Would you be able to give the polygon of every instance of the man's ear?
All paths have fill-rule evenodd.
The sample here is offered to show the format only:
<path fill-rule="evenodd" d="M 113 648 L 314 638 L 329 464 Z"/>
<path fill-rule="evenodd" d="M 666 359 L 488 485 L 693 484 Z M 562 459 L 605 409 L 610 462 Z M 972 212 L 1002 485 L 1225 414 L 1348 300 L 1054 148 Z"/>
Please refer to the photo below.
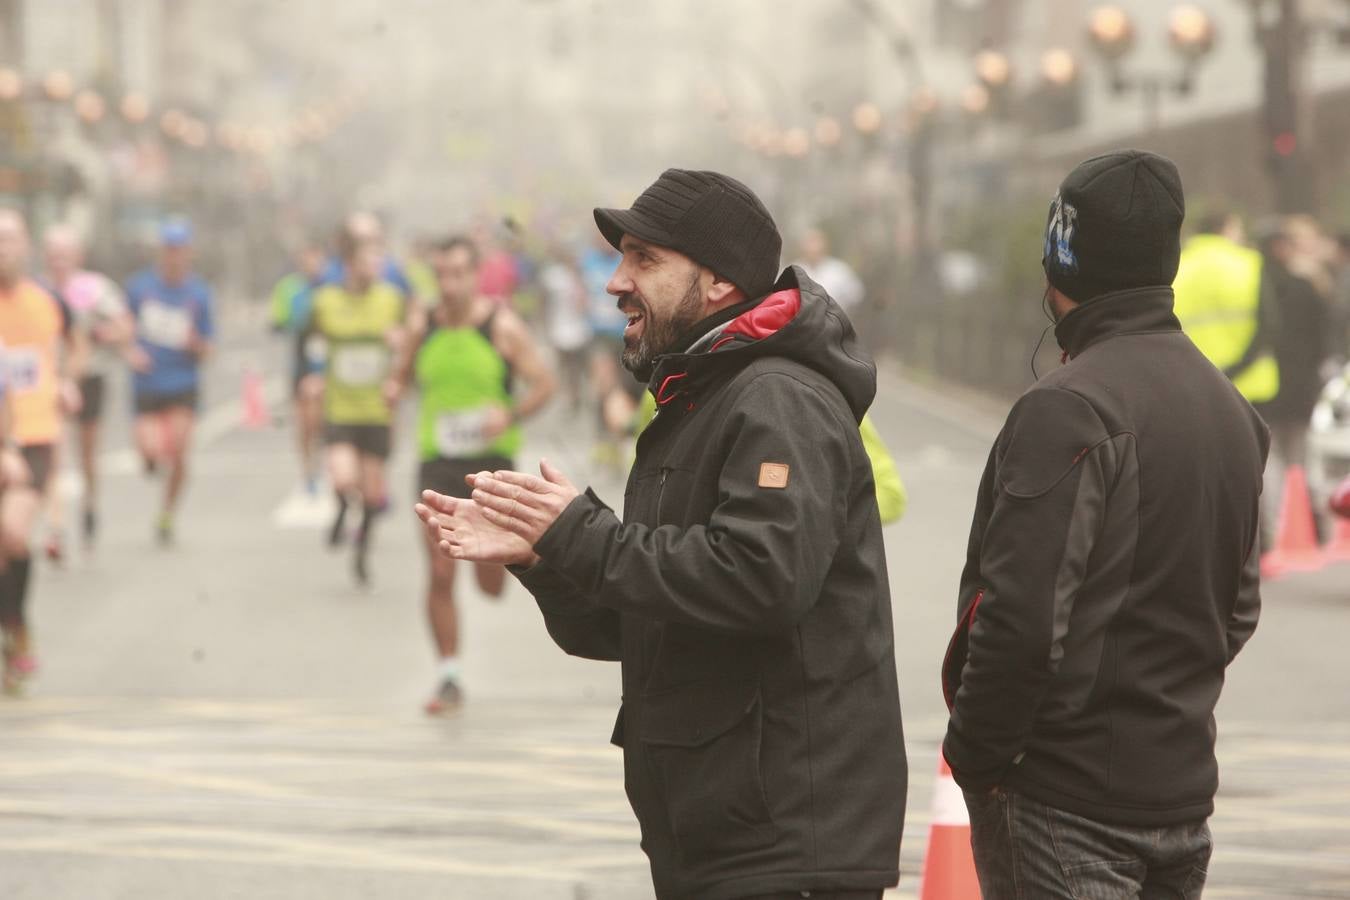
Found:
<path fill-rule="evenodd" d="M 1049 302 L 1057 321 L 1065 317 L 1076 308 L 1079 304 L 1060 291 L 1051 284 L 1048 288 L 1049 294 Z"/>
<path fill-rule="evenodd" d="M 719 309 L 734 305 L 741 302 L 745 299 L 743 292 L 733 284 L 714 273 L 712 277 L 712 283 L 708 289 L 707 298 L 708 305 L 715 309 Z"/>

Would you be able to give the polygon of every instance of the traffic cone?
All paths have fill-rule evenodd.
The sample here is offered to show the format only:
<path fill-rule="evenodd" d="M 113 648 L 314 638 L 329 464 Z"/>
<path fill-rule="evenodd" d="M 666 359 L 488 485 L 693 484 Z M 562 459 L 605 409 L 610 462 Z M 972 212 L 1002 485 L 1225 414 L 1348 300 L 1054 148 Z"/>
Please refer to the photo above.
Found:
<path fill-rule="evenodd" d="M 935 786 L 933 812 L 920 889 L 920 900 L 980 900 L 981 895 L 973 860 L 969 816 L 962 791 L 955 782 L 945 759 L 940 750 L 938 773 Z"/>
<path fill-rule="evenodd" d="M 1322 568 L 1326 561 L 1318 544 L 1305 473 L 1301 466 L 1292 465 L 1287 468 L 1275 547 L 1262 557 L 1261 568 L 1263 578 L 1273 579 L 1288 573 L 1312 571 Z"/>
<path fill-rule="evenodd" d="M 250 367 L 244 371 L 242 406 L 243 410 L 243 423 L 246 428 L 261 429 L 270 425 L 271 418 L 266 401 L 262 377 L 256 370 Z"/>

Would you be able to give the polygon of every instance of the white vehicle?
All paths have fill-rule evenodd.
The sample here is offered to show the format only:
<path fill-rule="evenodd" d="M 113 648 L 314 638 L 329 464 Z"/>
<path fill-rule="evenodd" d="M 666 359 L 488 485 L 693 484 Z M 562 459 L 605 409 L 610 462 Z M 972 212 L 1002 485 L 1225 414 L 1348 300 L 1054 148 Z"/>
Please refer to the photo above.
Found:
<path fill-rule="evenodd" d="M 1315 513 L 1321 525 L 1327 525 L 1330 497 L 1340 483 L 1350 475 L 1350 364 L 1326 383 L 1312 416 L 1308 445 L 1308 483 Z"/>

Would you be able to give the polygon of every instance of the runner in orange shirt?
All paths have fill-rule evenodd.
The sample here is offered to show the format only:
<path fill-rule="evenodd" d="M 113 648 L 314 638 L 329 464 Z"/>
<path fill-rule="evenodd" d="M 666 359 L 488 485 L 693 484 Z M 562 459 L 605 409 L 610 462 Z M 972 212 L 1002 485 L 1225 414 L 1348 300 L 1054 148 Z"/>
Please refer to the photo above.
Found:
<path fill-rule="evenodd" d="M 61 436 L 63 415 L 79 410 L 79 388 L 67 377 L 68 367 L 77 372 L 85 354 L 83 344 L 72 334 L 73 345 L 62 353 L 63 336 L 68 333 L 60 306 L 52 296 L 25 275 L 30 238 L 23 218 L 14 210 L 0 209 L 0 341 L 3 345 L 3 374 L 8 437 L 17 450 L 6 447 L 4 469 L 17 475 L 0 496 L 0 548 L 6 563 L 0 578 L 0 629 L 3 633 L 4 688 L 15 691 L 36 669 L 25 614 L 31 558 L 30 537 L 44 495 L 50 487 L 54 449 Z"/>

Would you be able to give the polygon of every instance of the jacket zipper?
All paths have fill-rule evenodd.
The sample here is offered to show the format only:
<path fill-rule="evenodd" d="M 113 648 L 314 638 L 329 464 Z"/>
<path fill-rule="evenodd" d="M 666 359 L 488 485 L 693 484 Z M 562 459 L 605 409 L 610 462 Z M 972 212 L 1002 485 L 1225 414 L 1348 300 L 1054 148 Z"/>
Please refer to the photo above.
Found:
<path fill-rule="evenodd" d="M 670 469 L 666 468 L 662 468 L 660 472 L 657 495 L 654 513 L 654 517 L 657 521 L 657 525 L 660 525 L 661 506 L 664 495 L 664 489 Z"/>

